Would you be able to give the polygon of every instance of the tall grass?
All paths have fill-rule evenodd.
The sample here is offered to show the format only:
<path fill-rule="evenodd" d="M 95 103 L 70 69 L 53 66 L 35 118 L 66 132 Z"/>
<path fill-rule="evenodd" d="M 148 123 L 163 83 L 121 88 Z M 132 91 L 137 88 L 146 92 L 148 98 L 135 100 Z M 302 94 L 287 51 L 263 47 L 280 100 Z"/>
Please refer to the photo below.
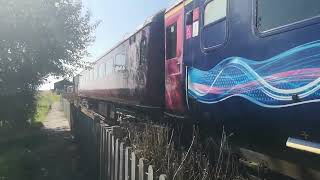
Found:
<path fill-rule="evenodd" d="M 60 100 L 60 96 L 50 91 L 40 91 L 38 95 L 37 96 L 37 111 L 35 115 L 34 121 L 37 122 L 43 122 L 46 118 L 51 108 L 52 104 Z"/>
<path fill-rule="evenodd" d="M 196 128 L 193 129 L 191 142 L 190 142 L 189 147 L 182 148 L 175 137 L 184 138 L 179 136 L 179 133 L 172 130 L 169 127 L 149 124 L 137 124 L 130 122 L 123 122 L 122 127 L 126 128 L 128 142 L 132 145 L 135 152 L 139 159 L 142 157 L 148 160 L 150 164 L 154 165 L 154 174 L 158 176 L 163 173 L 167 174 L 168 178 L 174 180 L 232 180 L 245 179 L 240 175 L 238 160 L 232 153 L 231 149 L 228 143 L 228 135 L 223 131 L 222 137 L 219 141 L 209 138 L 205 140 L 200 140 L 199 130 Z"/>

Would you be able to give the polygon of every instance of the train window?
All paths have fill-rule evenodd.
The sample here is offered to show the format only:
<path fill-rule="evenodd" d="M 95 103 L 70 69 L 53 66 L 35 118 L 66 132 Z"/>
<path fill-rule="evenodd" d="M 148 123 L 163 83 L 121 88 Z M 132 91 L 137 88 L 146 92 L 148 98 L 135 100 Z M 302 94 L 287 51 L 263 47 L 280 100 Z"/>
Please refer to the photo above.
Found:
<path fill-rule="evenodd" d="M 95 73 L 95 75 L 94 79 L 98 79 L 99 77 L 99 66 L 97 64 L 94 69 Z"/>
<path fill-rule="evenodd" d="M 145 37 L 143 36 L 141 41 L 140 44 L 140 65 L 146 62 L 147 62 L 147 41 Z"/>
<path fill-rule="evenodd" d="M 214 0 L 210 2 L 205 6 L 204 15 L 204 26 L 206 26 L 210 24 L 218 21 L 226 17 L 227 9 L 227 0 Z"/>
<path fill-rule="evenodd" d="M 177 45 L 177 23 L 174 24 L 166 28 L 166 60 L 171 59 L 176 57 Z"/>
<path fill-rule="evenodd" d="M 134 42 L 135 44 L 136 39 L 136 35 L 133 35 L 133 36 L 129 38 L 129 45 L 133 44 Z"/>
<path fill-rule="evenodd" d="M 136 39 L 136 35 L 133 35 L 132 38 L 132 43 L 135 43 Z"/>
<path fill-rule="evenodd" d="M 211 49 L 217 47 L 221 45 L 226 41 L 227 31 L 227 0 L 211 0 L 206 3 L 204 7 L 203 14 L 203 24 L 201 32 L 201 42 L 203 48 L 206 49 Z"/>
<path fill-rule="evenodd" d="M 118 54 L 117 56 L 116 54 L 115 60 L 115 64 L 114 66 L 116 71 L 121 72 L 122 72 L 126 69 L 125 64 L 126 66 L 126 58 L 125 54 Z"/>
<path fill-rule="evenodd" d="M 99 72 L 100 66 L 98 64 L 95 68 L 95 77 L 96 75 L 95 79 L 99 79 Z"/>
<path fill-rule="evenodd" d="M 100 64 L 99 67 L 99 78 L 103 78 L 104 76 L 104 74 L 105 70 L 104 72 L 105 65 L 104 64 Z"/>
<path fill-rule="evenodd" d="M 320 15 L 320 1 L 318 0 L 261 0 L 257 0 L 257 23 L 256 25 L 259 31 L 263 32 L 301 21 L 315 17 Z M 272 11 L 269 10 L 272 9 Z"/>
<path fill-rule="evenodd" d="M 90 71 L 90 76 L 91 78 L 89 79 L 94 80 L 94 69 L 93 69 L 91 70 Z"/>
<path fill-rule="evenodd" d="M 107 61 L 105 65 L 106 66 L 105 69 L 105 74 L 108 75 L 111 73 L 112 73 L 113 65 L 113 60 L 111 59 Z"/>
<path fill-rule="evenodd" d="M 108 66 L 109 60 L 105 63 L 105 76 L 107 76 L 109 74 L 107 70 L 108 70 Z"/>
<path fill-rule="evenodd" d="M 102 69 L 101 73 L 104 78 L 106 75 L 106 63 L 104 63 L 100 66 L 102 66 L 101 70 Z"/>

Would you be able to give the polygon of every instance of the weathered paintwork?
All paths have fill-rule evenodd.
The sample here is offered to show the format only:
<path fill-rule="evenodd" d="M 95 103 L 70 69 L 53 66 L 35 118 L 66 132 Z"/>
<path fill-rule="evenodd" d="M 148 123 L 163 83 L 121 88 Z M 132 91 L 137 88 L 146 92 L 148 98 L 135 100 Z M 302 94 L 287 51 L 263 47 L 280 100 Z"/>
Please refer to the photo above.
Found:
<path fill-rule="evenodd" d="M 215 128 L 222 124 L 228 135 L 232 135 L 229 139 L 235 145 L 263 153 L 277 159 L 285 160 L 305 168 L 320 170 L 320 160 L 319 156 L 293 150 L 286 147 L 286 142 L 289 137 L 306 140 L 312 142 L 320 142 L 319 104 L 320 100 L 320 16 L 265 32 L 260 32 L 256 26 L 257 22 L 256 12 L 257 0 L 228 0 L 227 16 L 204 29 L 204 7 L 213 0 L 186 0 L 177 3 L 165 13 L 161 13 L 134 34 L 107 53 L 95 63 L 96 70 L 101 64 L 111 62 L 109 73 L 97 78 L 82 79 L 91 71 L 85 71 L 80 75 L 79 90 L 79 96 L 125 104 L 159 107 L 165 106 L 165 110 L 172 113 L 180 114 L 189 113 L 203 125 L 201 131 L 207 130 L 211 133 L 220 132 Z M 165 57 L 165 36 L 166 28 L 177 22 L 177 45 L 175 50 L 176 56 L 172 58 Z M 141 43 L 142 38 L 146 38 L 148 50 L 145 63 L 140 63 Z M 115 62 L 116 55 L 122 53 L 125 57 L 125 64 L 119 66 Z M 305 173 L 308 180 L 311 174 Z"/>
<path fill-rule="evenodd" d="M 130 105 L 138 105 L 154 107 L 163 107 L 164 101 L 164 45 L 164 34 L 163 30 L 164 16 L 164 12 L 162 11 L 146 22 L 143 27 L 138 30 L 132 35 L 113 48 L 94 63 L 93 69 L 85 70 L 80 74 L 79 91 L 79 96 L 95 99 L 105 100 L 111 102 L 122 103 Z"/>
<path fill-rule="evenodd" d="M 182 62 L 183 56 L 183 44 L 184 38 L 183 34 L 184 30 L 183 26 L 184 22 L 184 5 L 182 1 L 166 12 L 165 19 L 165 27 L 166 29 L 175 24 L 177 29 L 176 30 L 177 34 L 176 41 L 176 57 L 165 57 L 165 91 L 166 111 L 179 113 L 180 115 L 186 111 L 185 102 L 185 93 L 184 95 L 185 90 L 182 85 L 183 85 L 181 77 L 183 78 L 182 74 L 185 72 L 183 66 Z M 168 51 L 167 44 L 166 46 L 166 51 Z"/>

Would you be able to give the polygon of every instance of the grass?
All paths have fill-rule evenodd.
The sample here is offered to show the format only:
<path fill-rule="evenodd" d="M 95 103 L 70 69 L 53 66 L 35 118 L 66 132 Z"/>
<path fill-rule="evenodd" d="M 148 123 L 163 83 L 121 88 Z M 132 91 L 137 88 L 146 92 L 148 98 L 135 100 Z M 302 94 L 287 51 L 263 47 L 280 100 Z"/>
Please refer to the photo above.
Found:
<path fill-rule="evenodd" d="M 216 141 L 211 138 L 201 141 L 200 138 L 199 129 L 195 128 L 193 129 L 192 138 L 189 147 L 182 148 L 180 143 L 178 143 L 179 139 L 173 138 L 177 132 L 171 131 L 169 127 L 156 125 L 151 125 L 135 124 L 131 122 L 123 122 L 122 126 L 127 132 L 127 138 L 138 158 L 145 158 L 155 167 L 154 172 L 155 176 L 158 176 L 163 173 L 167 175 L 169 179 L 178 180 L 242 180 L 247 179 L 242 176 L 240 167 L 237 158 L 231 154 L 231 149 L 228 143 L 228 137 L 224 132 L 220 141 Z"/>
<path fill-rule="evenodd" d="M 53 129 L 41 129 L 40 126 L 32 126 L 32 127 L 19 130 L 13 129 L 5 131 L 0 131 L 0 180 L 67 180 L 77 179 L 78 180 L 91 179 L 86 176 L 87 168 L 81 165 L 79 153 L 75 144 L 72 139 L 69 131 L 56 131 Z M 50 92 L 41 92 L 38 96 L 38 114 L 38 118 L 43 117 L 38 121 L 45 119 L 46 115 L 50 109 L 50 106 L 60 98 Z"/>
<path fill-rule="evenodd" d="M 23 132 L 24 136 L 21 136 L 24 138 L 11 139 L 5 142 L 6 143 L 1 142 L 0 157 L 0 177 L 4 177 L 9 179 L 17 179 L 26 177 L 30 174 L 31 170 L 32 164 L 28 159 L 28 155 L 30 151 L 30 148 L 34 147 L 38 141 L 40 143 L 39 134 L 30 129 L 28 132 Z"/>
<path fill-rule="evenodd" d="M 9 180 L 53 180 L 57 179 L 61 180 L 82 179 L 86 179 L 84 172 L 79 165 L 79 154 L 75 145 L 70 139 L 70 135 L 69 132 L 61 132 L 52 134 L 42 130 L 34 128 L 31 128 L 21 133 L 25 135 L 21 137 L 23 138 L 13 139 L 4 143 L 0 143 L 0 179 Z"/>
<path fill-rule="evenodd" d="M 47 115 L 50 110 L 53 103 L 59 101 L 60 97 L 60 96 L 55 94 L 50 91 L 42 91 L 38 94 L 37 101 L 37 110 L 35 118 L 35 122 L 42 122 L 46 119 Z"/>

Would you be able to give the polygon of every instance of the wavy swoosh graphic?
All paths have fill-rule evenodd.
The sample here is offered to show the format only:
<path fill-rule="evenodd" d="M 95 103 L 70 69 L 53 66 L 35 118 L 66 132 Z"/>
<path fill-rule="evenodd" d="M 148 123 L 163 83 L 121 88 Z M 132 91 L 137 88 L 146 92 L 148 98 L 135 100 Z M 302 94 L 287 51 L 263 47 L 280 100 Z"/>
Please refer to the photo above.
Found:
<path fill-rule="evenodd" d="M 194 68 L 188 68 L 188 93 L 199 101 L 205 103 L 217 103 L 232 97 L 237 96 L 245 98 L 258 105 L 271 108 L 286 107 L 300 104 L 320 101 L 320 40 L 296 47 L 264 61 L 255 61 L 239 57 L 232 57 L 225 59 L 209 71 L 204 71 Z M 293 101 L 292 97 L 298 95 L 300 102 Z"/>

